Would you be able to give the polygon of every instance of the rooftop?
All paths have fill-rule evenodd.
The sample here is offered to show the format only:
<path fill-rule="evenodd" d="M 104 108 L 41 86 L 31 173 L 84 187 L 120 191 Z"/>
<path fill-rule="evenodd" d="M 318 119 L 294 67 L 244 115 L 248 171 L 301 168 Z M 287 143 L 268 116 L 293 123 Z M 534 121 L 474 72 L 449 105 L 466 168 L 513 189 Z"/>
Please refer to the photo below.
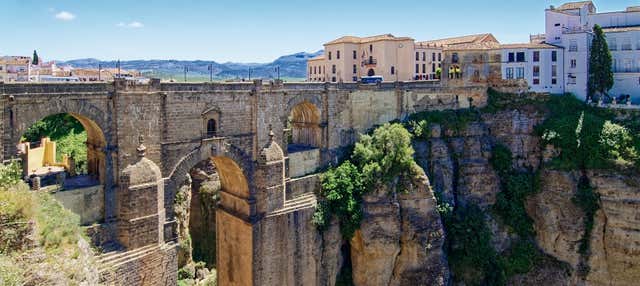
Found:
<path fill-rule="evenodd" d="M 433 40 L 420 42 L 415 44 L 422 45 L 431 46 L 448 47 L 456 45 L 481 44 L 479 43 L 492 43 L 490 42 L 498 43 L 497 39 L 490 33 L 483 34 L 469 35 L 464 36 Z"/>
<path fill-rule="evenodd" d="M 592 1 L 580 1 L 576 2 L 571 2 L 565 3 L 560 6 L 555 9 L 557 10 L 570 10 L 579 9 L 586 5 L 591 5 L 595 7 Z"/>
<path fill-rule="evenodd" d="M 396 37 L 391 34 L 385 34 L 379 35 L 366 37 L 348 36 L 344 36 L 335 40 L 334 40 L 324 44 L 326 45 L 346 43 L 353 43 L 357 44 L 364 43 L 379 41 L 406 41 L 408 40 L 413 41 L 413 39 L 409 37 Z"/>
<path fill-rule="evenodd" d="M 623 32 L 636 31 L 640 31 L 640 26 L 627 26 L 625 27 L 610 27 L 602 28 L 605 33 L 614 33 Z"/>
<path fill-rule="evenodd" d="M 562 47 L 544 43 L 515 43 L 511 44 L 504 44 L 500 45 L 500 48 L 505 49 L 562 49 Z"/>

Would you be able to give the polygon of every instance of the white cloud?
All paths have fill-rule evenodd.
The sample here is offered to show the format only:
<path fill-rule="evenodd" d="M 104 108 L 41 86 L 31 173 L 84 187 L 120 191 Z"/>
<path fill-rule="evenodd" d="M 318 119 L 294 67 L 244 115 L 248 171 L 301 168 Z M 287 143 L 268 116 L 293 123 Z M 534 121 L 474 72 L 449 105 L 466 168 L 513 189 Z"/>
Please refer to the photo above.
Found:
<path fill-rule="evenodd" d="M 123 22 L 119 22 L 117 25 L 118 27 L 129 28 L 140 28 L 144 27 L 144 23 L 143 25 L 142 23 L 137 21 L 132 21 L 134 22 L 127 23 Z"/>
<path fill-rule="evenodd" d="M 66 21 L 70 21 L 74 19 L 75 19 L 76 16 L 73 14 L 69 12 L 65 11 L 62 11 L 56 14 L 55 13 L 55 18 L 59 20 Z"/>

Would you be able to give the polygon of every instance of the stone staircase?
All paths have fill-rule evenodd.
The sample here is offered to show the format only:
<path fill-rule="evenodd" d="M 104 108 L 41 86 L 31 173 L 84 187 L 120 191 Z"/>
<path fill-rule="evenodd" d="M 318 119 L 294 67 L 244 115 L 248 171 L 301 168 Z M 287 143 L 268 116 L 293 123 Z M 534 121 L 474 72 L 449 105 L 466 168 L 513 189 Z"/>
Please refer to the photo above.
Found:
<path fill-rule="evenodd" d="M 275 211 L 267 215 L 266 217 L 278 216 L 283 214 L 293 212 L 299 210 L 308 208 L 313 207 L 317 204 L 317 200 L 315 194 L 311 193 L 300 195 L 290 200 L 286 200 L 282 208 Z"/>
<path fill-rule="evenodd" d="M 160 246 L 156 244 L 145 246 L 140 248 L 129 251 L 125 251 L 125 250 L 121 248 L 117 250 L 112 251 L 101 254 L 96 257 L 98 266 L 98 272 L 101 273 L 110 269 L 114 269 L 123 264 L 131 261 L 136 260 L 144 256 L 157 250 Z"/>

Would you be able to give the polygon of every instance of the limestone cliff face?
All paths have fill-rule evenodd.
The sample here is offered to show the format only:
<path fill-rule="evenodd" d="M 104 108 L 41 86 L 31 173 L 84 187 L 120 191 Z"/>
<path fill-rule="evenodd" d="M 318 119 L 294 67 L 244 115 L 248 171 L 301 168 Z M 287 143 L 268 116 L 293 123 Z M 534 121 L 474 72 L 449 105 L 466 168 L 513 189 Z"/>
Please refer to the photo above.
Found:
<path fill-rule="evenodd" d="M 436 209 L 436 203 L 426 175 L 409 182 L 397 182 L 376 188 L 364 197 L 364 219 L 359 230 L 351 241 L 351 256 L 354 285 L 446 285 L 448 280 L 448 268 L 442 248 L 444 241 L 443 230 L 439 215 Z"/>

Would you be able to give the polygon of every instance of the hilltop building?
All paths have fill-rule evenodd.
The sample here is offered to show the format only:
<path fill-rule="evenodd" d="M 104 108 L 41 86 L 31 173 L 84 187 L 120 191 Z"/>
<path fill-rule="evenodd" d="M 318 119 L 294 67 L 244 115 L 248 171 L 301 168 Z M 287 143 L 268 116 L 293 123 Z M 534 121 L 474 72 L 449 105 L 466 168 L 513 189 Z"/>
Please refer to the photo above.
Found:
<path fill-rule="evenodd" d="M 29 80 L 30 73 L 31 69 L 31 58 L 22 56 L 5 56 L 0 58 L 0 82 L 17 82 L 21 81 L 25 82 Z"/>
<path fill-rule="evenodd" d="M 308 73 L 307 80 L 315 82 L 358 82 L 362 77 L 373 76 L 381 76 L 385 81 L 434 80 L 436 76 L 434 67 L 439 65 L 442 51 L 439 47 L 416 44 L 412 38 L 406 37 L 397 37 L 389 34 L 366 37 L 345 36 L 324 44 L 325 51 L 323 55 L 308 60 Z"/>

